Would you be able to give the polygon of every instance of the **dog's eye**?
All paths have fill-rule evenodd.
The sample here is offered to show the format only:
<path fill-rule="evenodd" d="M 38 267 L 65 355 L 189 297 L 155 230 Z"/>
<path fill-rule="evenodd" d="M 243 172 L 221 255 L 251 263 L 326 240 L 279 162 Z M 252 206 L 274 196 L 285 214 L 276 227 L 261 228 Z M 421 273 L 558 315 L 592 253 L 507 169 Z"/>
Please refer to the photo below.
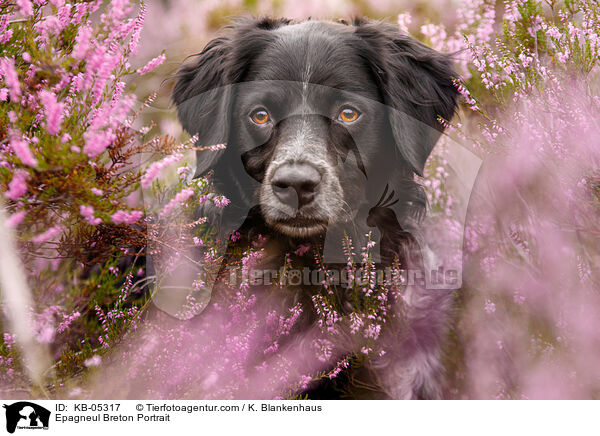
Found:
<path fill-rule="evenodd" d="M 360 115 L 360 113 L 356 110 L 350 107 L 344 107 L 340 112 L 338 116 L 338 120 L 339 120 L 346 123 L 350 123 L 356 121 Z"/>
<path fill-rule="evenodd" d="M 270 120 L 270 117 L 267 111 L 263 109 L 257 109 L 251 114 L 251 118 L 254 123 L 259 124 L 264 124 Z"/>

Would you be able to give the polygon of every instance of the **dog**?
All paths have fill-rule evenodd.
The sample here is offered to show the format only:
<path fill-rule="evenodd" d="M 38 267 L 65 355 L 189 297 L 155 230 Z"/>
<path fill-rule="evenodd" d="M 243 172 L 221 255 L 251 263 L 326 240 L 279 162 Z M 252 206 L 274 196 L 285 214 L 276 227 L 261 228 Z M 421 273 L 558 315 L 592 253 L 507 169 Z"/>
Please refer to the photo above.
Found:
<path fill-rule="evenodd" d="M 451 56 L 437 52 L 404 33 L 396 25 L 360 18 L 350 22 L 302 21 L 268 18 L 247 18 L 235 22 L 178 71 L 172 97 L 181 124 L 201 145 L 226 144 L 224 149 L 204 150 L 197 153 L 196 176 L 211 175 L 215 188 L 232 201 L 217 218 L 229 231 L 236 230 L 239 237 L 228 249 L 226 258 L 234 257 L 234 248 L 249 247 L 256 236 L 267 237 L 265 265 L 277 269 L 290 253 L 297 253 L 298 247 L 310 244 L 318 255 L 332 258 L 330 264 L 344 265 L 338 252 L 327 253 L 328 241 L 350 234 L 359 245 L 371 229 L 379 233 L 378 265 L 400 264 L 405 267 L 426 262 L 420 226 L 426 210 L 426 195 L 413 175 L 422 175 L 427 158 L 445 128 L 439 119 L 450 120 L 456 111 L 458 94 Z M 443 398 L 442 346 L 451 305 L 451 294 L 417 287 L 407 291 L 404 300 L 408 332 L 399 337 L 392 327 L 382 340 L 393 343 L 394 352 L 373 359 L 361 372 L 381 386 L 381 396 L 354 392 L 353 397 L 409 399 L 414 398 L 432 399 Z M 338 385 L 355 377 L 351 375 L 308 387 L 304 393 L 311 398 L 338 398 L 343 389 Z M 288 304 L 309 299 L 316 286 L 298 286 L 290 295 Z M 314 268 L 313 255 L 297 259 Z M 305 324 L 315 323 L 315 314 L 305 314 Z M 353 302 L 341 297 L 342 305 L 351 311 Z"/>

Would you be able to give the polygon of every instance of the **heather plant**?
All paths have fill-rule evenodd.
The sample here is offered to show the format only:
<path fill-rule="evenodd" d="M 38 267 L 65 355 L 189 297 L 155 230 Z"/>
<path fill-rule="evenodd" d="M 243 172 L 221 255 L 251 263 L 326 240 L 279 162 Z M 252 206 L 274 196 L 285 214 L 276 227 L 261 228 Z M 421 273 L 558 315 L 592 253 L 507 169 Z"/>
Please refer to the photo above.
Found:
<path fill-rule="evenodd" d="M 482 158 L 484 163 L 472 196 L 465 232 L 466 285 L 459 294 L 464 306 L 454 345 L 462 348 L 458 366 L 464 368 L 451 370 L 455 375 L 454 395 L 485 398 L 588 398 L 598 396 L 597 358 L 593 338 L 584 328 L 592 328 L 598 318 L 597 292 L 598 284 L 594 266 L 597 258 L 598 170 L 598 7 L 597 2 L 583 1 L 570 2 L 508 1 L 499 9 L 494 2 L 465 2 L 456 32 L 445 40 L 433 38 L 446 32 L 445 28 L 422 27 L 421 32 L 441 48 L 462 47 L 464 83 L 457 85 L 464 97 L 464 117 L 453 125 L 454 134 Z"/>
<path fill-rule="evenodd" d="M 158 176 L 151 165 L 146 173 L 146 157 L 153 154 L 170 155 L 180 148 L 173 138 L 147 135 L 149 129 L 133 126 L 141 111 L 152 102 L 153 95 L 140 104 L 134 95 L 127 92 L 127 81 L 133 76 L 145 75 L 165 59 L 162 54 L 137 70 L 128 60 L 137 50 L 145 12 L 143 3 L 135 7 L 131 2 L 102 2 L 26 1 L 0 3 L 0 187 L 5 200 L 6 225 L 17 238 L 18 252 L 26 271 L 28 283 L 34 294 L 35 307 L 21 309 L 30 318 L 38 343 L 49 345 L 55 360 L 54 374 L 60 377 L 70 376 L 100 348 L 117 339 L 139 317 L 138 309 L 147 297 L 131 281 L 143 273 L 143 256 L 147 240 L 142 202 L 137 199 L 140 183 Z M 13 335 L 7 333 L 2 344 L 3 385 L 23 388 L 27 384 Z M 4 308 L 7 314 L 16 308 Z"/>
<path fill-rule="evenodd" d="M 384 281 L 378 279 L 371 238 L 363 248 L 348 238 L 341 241 L 347 261 L 344 273 L 355 280 L 343 292 L 352 298 L 352 312 L 341 306 L 339 284 L 331 280 L 321 258 L 315 258 L 322 281 L 312 297 L 291 304 L 285 295 L 295 270 L 294 259 L 315 255 L 308 246 L 291 253 L 278 279 L 259 295 L 247 278 L 264 255 L 261 236 L 231 261 L 222 256 L 230 241 L 236 242 L 240 234 L 219 235 L 215 218 L 205 210 L 227 208 L 228 200 L 213 193 L 210 176 L 197 179 L 186 150 L 216 150 L 225 144 L 194 144 L 196 140 L 149 134 L 168 126 L 169 116 L 142 127 L 156 95 L 133 97 L 132 88 L 144 89 L 157 83 L 151 72 L 165 61 L 165 55 L 151 50 L 151 61 L 134 66 L 147 6 L 126 1 L 38 1 L 0 2 L 0 181 L 7 227 L 14 236 L 36 305 L 26 310 L 37 342 L 49 348 L 53 362 L 43 386 L 55 397 L 201 398 L 295 398 L 311 384 L 338 378 L 347 367 L 360 367 L 367 358 L 385 358 L 391 344 L 380 340 L 391 322 L 402 325 L 403 284 L 398 264 Z M 461 200 L 453 195 L 450 138 L 442 137 L 421 180 L 428 196 L 428 221 L 435 241 L 453 238 L 464 229 L 464 253 L 437 253 L 464 258 L 463 288 L 457 291 L 456 320 L 446 348 L 449 398 L 596 398 L 600 385 L 596 337 L 600 308 L 598 297 L 599 113 L 598 78 L 600 10 L 595 0 L 517 1 L 463 0 L 445 24 L 402 12 L 397 25 L 439 50 L 455 53 L 461 76 L 455 83 L 463 97 L 461 114 L 454 120 L 444 120 L 450 136 L 483 160 L 465 224 L 456 212 Z M 35 396 L 19 344 L 5 316 L 0 341 L 0 371 L 4 396 Z M 227 8 L 213 5 L 199 25 L 204 33 L 223 21 L 227 11 L 262 11 L 252 2 L 229 2 Z M 167 314 L 152 310 L 151 298 L 160 305 L 160 290 L 176 286 L 183 290 L 180 303 Z M 309 6 L 284 1 L 277 9 L 300 17 Z M 378 1 L 366 11 L 379 14 L 396 6 Z M 330 14 L 334 8 L 310 4 L 311 15 Z M 315 313 L 312 328 L 300 325 L 305 313 Z M 343 3 L 340 13 L 355 12 L 356 5 Z M 173 280 L 185 270 L 186 286 Z"/>

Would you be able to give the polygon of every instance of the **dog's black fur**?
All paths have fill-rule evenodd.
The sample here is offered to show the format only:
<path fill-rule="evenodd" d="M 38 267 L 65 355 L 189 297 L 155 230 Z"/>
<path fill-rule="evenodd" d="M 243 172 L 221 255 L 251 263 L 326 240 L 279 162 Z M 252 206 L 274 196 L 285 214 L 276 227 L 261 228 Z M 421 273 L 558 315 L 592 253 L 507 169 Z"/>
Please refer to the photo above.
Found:
<path fill-rule="evenodd" d="M 226 150 L 198 152 L 197 176 L 213 171 L 215 186 L 233 201 L 225 210 L 224 221 L 245 217 L 238 246 L 247 245 L 256 234 L 269 236 L 267 262 L 271 268 L 283 264 L 285 253 L 291 253 L 308 240 L 317 248 L 324 239 L 324 234 L 348 223 L 356 230 L 356 235 L 363 235 L 373 226 L 381 232 L 381 263 L 390 264 L 395 258 L 405 265 L 409 264 L 420 238 L 418 226 L 426 207 L 424 191 L 414 180 L 414 173 L 422 175 L 425 162 L 443 129 L 437 117 L 449 120 L 454 114 L 458 92 L 452 82 L 456 76 L 449 56 L 435 51 L 403 33 L 394 25 L 362 19 L 336 23 L 317 21 L 294 22 L 286 19 L 243 19 L 230 26 L 222 36 L 211 41 L 195 60 L 183 66 L 177 75 L 173 98 L 182 125 L 191 134 L 198 134 L 198 145 L 226 143 Z M 386 369 L 385 380 L 379 380 L 387 398 L 438 398 L 442 397 L 440 351 L 449 305 L 449 294 L 419 290 L 407 298 L 409 331 L 397 348 L 397 354 L 373 363 L 370 369 Z M 309 203 L 296 208 L 282 203 L 275 193 L 277 170 L 286 165 L 305 172 L 319 173 L 318 188 L 311 188 Z M 360 117 L 354 122 L 341 122 L 338 113 L 346 106 L 359 109 Z M 271 118 L 262 126 L 248 119 L 256 108 L 267 110 Z M 318 398 L 335 396 L 337 391 L 331 387 L 315 386 L 309 395 Z M 315 292 L 309 288 L 297 290 L 290 303 Z M 357 162 L 350 171 L 339 162 L 348 162 L 348 155 Z M 358 209 L 365 210 L 366 221 L 360 223 Z M 315 321 L 313 315 L 306 315 L 306 322 Z M 245 88 L 239 84 L 253 84 Z"/>

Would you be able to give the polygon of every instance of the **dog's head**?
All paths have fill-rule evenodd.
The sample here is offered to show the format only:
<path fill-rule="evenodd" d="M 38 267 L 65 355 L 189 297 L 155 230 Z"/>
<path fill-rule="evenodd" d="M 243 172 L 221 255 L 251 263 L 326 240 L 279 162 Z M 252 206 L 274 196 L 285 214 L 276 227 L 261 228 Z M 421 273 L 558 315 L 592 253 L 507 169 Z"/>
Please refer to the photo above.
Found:
<path fill-rule="evenodd" d="M 455 77 L 450 58 L 401 33 L 394 25 L 359 19 L 350 24 L 313 21 L 293 23 L 288 20 L 252 19 L 233 24 L 225 35 L 210 42 L 195 61 L 183 66 L 178 74 L 173 97 L 182 126 L 191 134 L 198 134 L 200 145 L 227 143 L 226 150 L 198 152 L 197 176 L 214 169 L 216 181 L 228 186 L 225 193 L 248 208 L 258 203 L 265 222 L 279 232 L 292 237 L 306 237 L 323 232 L 331 224 L 352 221 L 360 208 L 376 201 L 384 186 L 397 179 L 406 189 L 395 189 L 403 205 L 424 201 L 410 186 L 414 173 L 421 174 L 426 160 L 443 129 L 437 118 L 451 119 L 456 106 L 457 91 L 451 80 Z M 254 181 L 254 185 L 240 179 L 239 168 Z"/>

